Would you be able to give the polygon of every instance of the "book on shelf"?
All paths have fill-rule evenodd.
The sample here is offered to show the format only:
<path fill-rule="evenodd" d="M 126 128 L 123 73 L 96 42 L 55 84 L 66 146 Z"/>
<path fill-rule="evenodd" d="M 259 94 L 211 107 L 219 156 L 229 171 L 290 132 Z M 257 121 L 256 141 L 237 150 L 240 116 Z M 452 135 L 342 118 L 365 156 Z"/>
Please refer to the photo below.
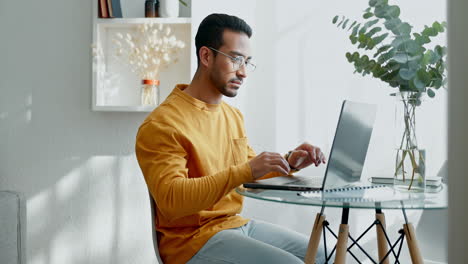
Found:
<path fill-rule="evenodd" d="M 112 18 L 122 18 L 122 14 L 120 0 L 107 0 L 107 4 L 109 12 L 109 17 Z"/>
<path fill-rule="evenodd" d="M 101 18 L 109 18 L 109 14 L 108 9 L 107 0 L 98 0 L 98 17 Z"/>

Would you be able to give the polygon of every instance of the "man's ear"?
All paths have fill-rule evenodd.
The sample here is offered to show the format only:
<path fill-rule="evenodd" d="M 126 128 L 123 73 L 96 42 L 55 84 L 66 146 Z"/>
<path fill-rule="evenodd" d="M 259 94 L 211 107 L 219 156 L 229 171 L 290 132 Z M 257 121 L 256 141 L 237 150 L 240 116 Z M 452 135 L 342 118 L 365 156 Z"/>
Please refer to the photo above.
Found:
<path fill-rule="evenodd" d="M 199 52 L 200 62 L 204 67 L 208 67 L 208 66 L 212 61 L 213 58 L 211 50 L 208 47 L 204 46 L 200 48 Z"/>

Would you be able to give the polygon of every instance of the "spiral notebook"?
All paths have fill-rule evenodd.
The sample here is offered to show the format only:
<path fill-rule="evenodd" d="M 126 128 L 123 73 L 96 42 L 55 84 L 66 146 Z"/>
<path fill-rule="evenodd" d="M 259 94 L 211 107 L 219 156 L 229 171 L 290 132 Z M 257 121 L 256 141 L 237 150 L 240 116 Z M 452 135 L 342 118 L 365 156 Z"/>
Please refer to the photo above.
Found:
<path fill-rule="evenodd" d="M 405 197 L 404 193 L 402 193 L 392 188 L 385 185 L 369 185 L 367 186 L 355 186 L 340 188 L 332 189 L 321 191 L 308 191 L 300 192 L 297 194 L 304 197 L 311 198 L 320 199 L 325 201 L 348 202 L 374 202 L 395 201 L 404 199 Z"/>

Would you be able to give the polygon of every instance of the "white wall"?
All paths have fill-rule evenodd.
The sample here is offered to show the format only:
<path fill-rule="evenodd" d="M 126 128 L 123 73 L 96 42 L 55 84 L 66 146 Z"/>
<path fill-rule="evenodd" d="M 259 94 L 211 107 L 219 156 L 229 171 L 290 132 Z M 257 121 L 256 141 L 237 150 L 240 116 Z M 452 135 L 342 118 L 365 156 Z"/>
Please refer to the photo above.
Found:
<path fill-rule="evenodd" d="M 1 0 L 0 5 L 0 30 L 3 34 L 0 43 L 0 149 L 0 189 L 20 190 L 26 194 L 28 211 L 28 263 L 154 263 L 149 227 L 150 223 L 146 187 L 134 156 L 134 138 L 138 125 L 146 115 L 142 113 L 113 113 L 91 112 L 91 64 L 92 10 L 91 1 L 25 1 Z M 379 114 L 370 148 L 365 172 L 366 176 L 387 173 L 393 165 L 392 135 L 388 130 L 392 125 L 393 102 L 388 96 L 390 89 L 376 80 L 351 74 L 354 68 L 344 59 L 344 53 L 351 48 L 346 33 L 330 23 L 335 13 L 358 17 L 366 6 L 367 0 L 343 1 L 266 1 L 207 1 L 198 1 L 192 12 L 194 24 L 198 24 L 205 15 L 212 12 L 225 12 L 238 15 L 246 19 L 254 28 L 253 44 L 258 70 L 251 76 L 237 99 L 230 101 L 244 112 L 250 142 L 258 152 L 266 150 L 284 152 L 305 140 L 329 150 L 335 127 L 340 101 L 345 98 L 379 104 Z M 246 199 L 244 216 L 263 218 L 308 234 L 317 208 L 275 204 Z M 427 147 L 433 166 L 428 169 L 434 173 L 446 158 L 446 92 L 439 92 L 432 104 L 432 109 L 425 114 L 430 117 L 428 136 L 432 139 Z M 445 20 L 445 1 L 397 1 L 402 8 L 402 16 L 412 22 L 419 29 L 435 20 Z M 373 219 L 371 211 L 352 211 L 351 218 L 366 221 Z M 422 252 L 442 252 L 438 258 L 445 258 L 445 246 L 437 245 L 431 250 Z M 399 212 L 387 212 L 390 224 L 400 217 Z M 329 220 L 339 216 L 339 211 L 330 209 L 327 213 Z M 420 213 L 410 212 L 412 222 L 418 222 Z M 307 171 L 312 174 L 323 174 L 324 167 Z M 355 225 L 352 230 L 362 230 L 362 226 Z M 422 12 L 420 6 L 431 5 Z M 121 1 L 125 7 L 130 1 Z"/>

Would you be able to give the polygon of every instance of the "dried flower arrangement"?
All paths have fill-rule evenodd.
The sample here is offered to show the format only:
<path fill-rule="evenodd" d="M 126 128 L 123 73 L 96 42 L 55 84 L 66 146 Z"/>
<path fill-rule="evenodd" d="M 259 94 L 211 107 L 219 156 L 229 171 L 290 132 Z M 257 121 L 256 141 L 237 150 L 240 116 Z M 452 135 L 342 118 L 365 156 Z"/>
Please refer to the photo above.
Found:
<path fill-rule="evenodd" d="M 129 66 L 132 72 L 136 73 L 143 83 L 158 83 L 159 73 L 170 65 L 178 61 L 177 56 L 178 52 L 185 47 L 185 43 L 175 37 L 172 33 L 171 27 L 160 24 L 151 23 L 140 24 L 136 27 L 133 32 L 124 34 L 118 32 L 112 40 L 115 46 L 115 58 Z M 144 84 L 142 94 L 142 104 L 158 104 L 151 101 L 155 96 L 154 86 Z M 150 80 L 153 82 L 145 82 L 145 80 Z"/>

